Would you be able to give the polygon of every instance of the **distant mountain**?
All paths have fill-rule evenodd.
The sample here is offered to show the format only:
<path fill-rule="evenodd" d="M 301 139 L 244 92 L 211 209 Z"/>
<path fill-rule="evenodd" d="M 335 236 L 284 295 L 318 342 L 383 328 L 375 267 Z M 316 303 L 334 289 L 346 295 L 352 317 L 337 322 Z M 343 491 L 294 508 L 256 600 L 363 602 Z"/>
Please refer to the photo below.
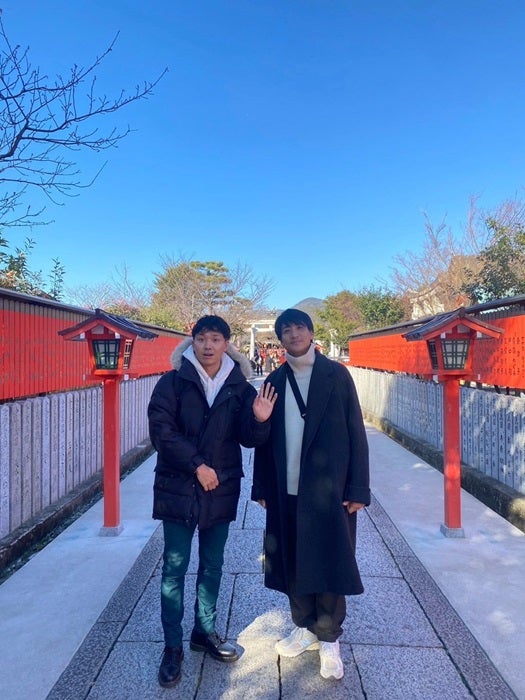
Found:
<path fill-rule="evenodd" d="M 314 309 L 318 311 L 323 309 L 325 304 L 324 300 L 318 298 L 310 297 L 296 303 L 293 307 L 309 313 L 309 309 L 310 310 Z"/>
<path fill-rule="evenodd" d="M 294 308 L 299 309 L 307 313 L 316 312 L 323 309 L 325 304 L 324 300 L 317 298 L 313 297 L 309 297 L 304 299 L 300 301 L 288 308 Z M 277 316 L 285 310 L 281 308 L 273 310 L 276 316 Z"/>
<path fill-rule="evenodd" d="M 319 312 L 323 310 L 325 305 L 324 300 L 318 298 L 310 297 L 298 302 L 293 306 L 308 314 L 312 319 L 316 326 L 320 320 L 319 317 Z"/>

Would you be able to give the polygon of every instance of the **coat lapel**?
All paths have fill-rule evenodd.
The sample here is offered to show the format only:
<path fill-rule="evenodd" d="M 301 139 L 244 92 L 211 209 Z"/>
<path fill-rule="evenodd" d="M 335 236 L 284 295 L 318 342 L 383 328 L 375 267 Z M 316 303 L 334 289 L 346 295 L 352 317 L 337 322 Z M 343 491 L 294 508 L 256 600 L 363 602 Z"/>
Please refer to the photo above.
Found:
<path fill-rule="evenodd" d="M 274 436 L 272 443 L 273 456 L 276 467 L 280 490 L 286 493 L 286 460 L 285 423 L 285 405 L 286 375 L 285 368 L 282 366 L 275 371 L 270 381 L 279 395 L 273 411 L 272 420 L 272 429 Z"/>
<path fill-rule="evenodd" d="M 303 460 L 316 434 L 325 411 L 330 396 L 333 390 L 333 371 L 329 362 L 328 363 L 321 354 L 317 354 L 313 368 L 309 386 L 307 404 L 307 410 L 303 440 L 302 452 Z"/>
<path fill-rule="evenodd" d="M 312 372 L 307 399 L 307 412 L 304 429 L 302 451 L 303 458 L 307 453 L 317 432 L 322 419 L 330 396 L 333 390 L 333 371 L 330 363 L 321 354 L 317 354 Z M 286 483 L 286 459 L 285 416 L 286 373 L 284 367 L 280 367 L 275 373 L 271 382 L 278 393 L 279 398 L 275 406 L 272 421 L 275 437 L 273 441 L 273 451 L 280 482 Z M 287 400 L 295 400 L 292 393 Z"/>

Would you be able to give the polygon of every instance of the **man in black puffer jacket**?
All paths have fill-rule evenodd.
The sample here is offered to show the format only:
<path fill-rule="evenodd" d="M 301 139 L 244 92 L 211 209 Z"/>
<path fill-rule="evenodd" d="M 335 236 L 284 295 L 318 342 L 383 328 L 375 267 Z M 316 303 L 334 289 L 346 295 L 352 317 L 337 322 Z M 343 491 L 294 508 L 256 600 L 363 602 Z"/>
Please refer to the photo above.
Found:
<path fill-rule="evenodd" d="M 221 639 L 215 629 L 217 599 L 220 585 L 225 546 L 230 522 L 236 519 L 242 473 L 241 446 L 254 447 L 263 444 L 269 437 L 269 420 L 277 394 L 271 385 L 265 385 L 258 394 L 246 378 L 252 374 L 249 361 L 229 345 L 230 329 L 225 320 L 217 316 L 205 316 L 197 321 L 192 331 L 192 337 L 177 347 L 171 358 L 174 369 L 161 377 L 154 390 L 148 408 L 150 438 L 158 454 L 155 472 L 153 517 L 163 521 L 164 551 L 161 590 L 161 614 L 165 643 L 165 648 L 158 676 L 161 687 L 172 687 L 179 681 L 182 658 L 182 630 L 184 583 L 195 529 L 199 529 L 199 567 L 197 577 L 194 627 L 191 635 L 190 649 L 207 652 L 218 661 L 234 661 L 239 657 L 236 648 Z"/>

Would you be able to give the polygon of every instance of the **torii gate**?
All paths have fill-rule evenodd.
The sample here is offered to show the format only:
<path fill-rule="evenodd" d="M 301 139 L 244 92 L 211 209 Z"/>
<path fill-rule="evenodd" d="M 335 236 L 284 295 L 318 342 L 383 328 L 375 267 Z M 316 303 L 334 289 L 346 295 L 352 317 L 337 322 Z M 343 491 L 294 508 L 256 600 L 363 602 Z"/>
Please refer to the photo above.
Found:
<path fill-rule="evenodd" d="M 250 327 L 248 330 L 250 338 L 250 353 L 249 355 L 250 359 L 253 359 L 255 354 L 255 343 L 257 332 L 274 333 L 274 329 L 275 319 L 265 319 L 251 322 Z"/>

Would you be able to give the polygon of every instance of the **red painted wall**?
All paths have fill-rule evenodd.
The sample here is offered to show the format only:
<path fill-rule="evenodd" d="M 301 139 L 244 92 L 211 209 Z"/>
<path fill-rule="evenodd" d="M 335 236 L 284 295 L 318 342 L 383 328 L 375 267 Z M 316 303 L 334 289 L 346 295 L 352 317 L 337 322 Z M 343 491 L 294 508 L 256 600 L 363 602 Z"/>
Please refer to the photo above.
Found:
<path fill-rule="evenodd" d="M 91 316 L 89 312 L 35 298 L 0 291 L 0 401 L 10 400 L 52 392 L 63 391 L 86 386 L 90 372 L 88 349 L 85 341 L 67 341 L 58 335 L 58 331 L 71 327 Z M 170 369 L 169 359 L 173 350 L 186 336 L 180 333 L 146 326 L 160 336 L 151 341 L 139 339 L 134 342 L 130 371 L 133 375 L 144 376 L 161 373 Z"/>
<path fill-rule="evenodd" d="M 505 329 L 500 339 L 476 339 L 473 346 L 473 357 L 472 374 L 465 378 L 470 381 L 477 381 L 492 385 L 514 388 L 525 388 L 525 315 L 520 315 L 492 320 L 490 324 Z M 349 363 L 354 366 L 419 375 L 427 374 L 432 372 L 425 341 L 408 341 L 403 338 L 401 333 L 379 332 L 368 337 L 349 340 Z"/>

